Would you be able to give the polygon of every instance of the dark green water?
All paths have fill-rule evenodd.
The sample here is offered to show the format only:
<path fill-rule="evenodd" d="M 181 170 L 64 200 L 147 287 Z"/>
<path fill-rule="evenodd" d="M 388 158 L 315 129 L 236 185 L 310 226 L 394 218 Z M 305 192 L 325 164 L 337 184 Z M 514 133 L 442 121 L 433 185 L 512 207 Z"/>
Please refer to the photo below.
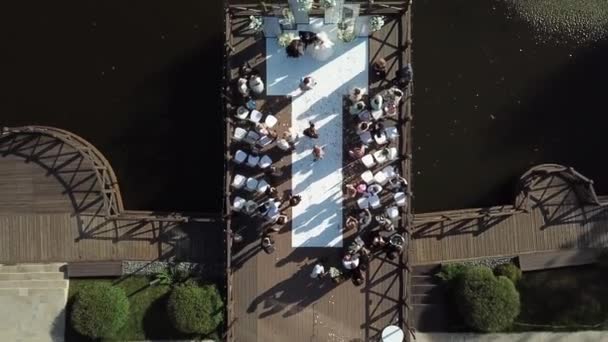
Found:
<path fill-rule="evenodd" d="M 415 212 L 425 212 L 435 210 L 485 206 L 512 203 L 516 179 L 531 166 L 538 163 L 553 162 L 571 166 L 594 180 L 599 194 L 608 194 L 608 164 L 604 157 L 608 142 L 605 131 L 608 126 L 606 86 L 608 78 L 608 42 L 598 42 L 592 46 L 542 44 L 527 25 L 509 14 L 502 1 L 490 0 L 416 0 L 414 4 L 414 62 L 415 78 L 414 115 L 414 172 Z"/>
<path fill-rule="evenodd" d="M 2 51 L 0 55 L 0 123 L 9 126 L 35 124 L 55 126 L 72 131 L 90 141 L 106 155 L 117 173 L 127 209 L 218 211 L 221 203 L 222 155 L 222 123 L 219 100 L 219 81 L 221 76 L 222 24 L 222 1 L 163 1 L 157 0 L 111 1 L 88 1 L 60 0 L 62 1 L 12 2 L 4 4 L 0 17 Z"/>

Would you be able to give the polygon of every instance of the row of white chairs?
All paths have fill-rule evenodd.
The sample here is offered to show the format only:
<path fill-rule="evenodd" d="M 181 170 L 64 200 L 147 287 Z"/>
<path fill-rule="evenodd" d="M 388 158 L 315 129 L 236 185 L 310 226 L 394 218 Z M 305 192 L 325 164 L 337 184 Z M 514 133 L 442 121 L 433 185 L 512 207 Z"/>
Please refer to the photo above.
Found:
<path fill-rule="evenodd" d="M 273 140 L 266 135 L 261 135 L 254 130 L 250 130 L 248 131 L 240 127 L 235 127 L 233 135 L 233 140 L 237 142 L 243 141 L 251 145 L 257 145 L 263 147 L 269 145 Z"/>
<path fill-rule="evenodd" d="M 246 108 L 242 106 L 237 109 L 236 117 L 241 120 L 246 120 L 251 122 L 255 124 L 260 123 L 264 123 L 267 128 L 272 128 L 278 123 L 278 119 L 273 115 L 269 114 L 268 113 L 262 122 L 262 118 L 265 116 L 259 111 L 254 109 L 250 111 Z"/>
<path fill-rule="evenodd" d="M 393 166 L 389 165 L 376 173 L 375 175 L 372 171 L 368 170 L 361 174 L 361 179 L 368 185 L 375 183 L 382 185 L 385 185 L 389 180 L 398 176 Z"/>
<path fill-rule="evenodd" d="M 398 151 L 396 147 L 391 147 L 387 149 L 388 153 L 386 154 L 383 153 L 383 150 L 379 150 L 369 154 L 364 155 L 361 159 L 361 161 L 368 169 L 373 167 L 378 164 L 380 165 L 392 161 L 396 160 L 398 157 Z"/>
<path fill-rule="evenodd" d="M 258 181 L 256 178 L 250 177 L 246 177 L 240 174 L 236 174 L 233 179 L 232 186 L 236 189 L 240 189 L 244 188 L 246 190 L 250 192 L 256 192 L 262 194 L 266 192 L 270 185 L 263 179 Z"/>
<path fill-rule="evenodd" d="M 360 209 L 368 209 L 366 208 L 376 209 L 380 207 L 381 203 L 380 198 L 378 194 L 372 194 L 371 196 L 361 197 L 357 199 L 357 204 Z M 407 202 L 407 198 L 405 192 L 398 192 L 393 195 L 393 199 L 397 207 L 402 207 L 406 206 Z"/>
<path fill-rule="evenodd" d="M 374 142 L 379 145 L 384 145 L 388 143 L 396 140 L 399 136 L 398 129 L 394 126 L 390 126 L 385 128 L 384 129 L 379 136 L 368 131 L 362 132 L 364 133 L 359 134 L 360 139 L 362 143 L 368 145 Z"/>
<path fill-rule="evenodd" d="M 244 164 L 250 167 L 259 167 L 265 169 L 271 166 L 273 161 L 269 156 L 265 155 L 261 156 L 262 157 L 251 154 L 248 154 L 241 150 L 237 150 L 234 156 L 233 161 L 237 164 Z"/>

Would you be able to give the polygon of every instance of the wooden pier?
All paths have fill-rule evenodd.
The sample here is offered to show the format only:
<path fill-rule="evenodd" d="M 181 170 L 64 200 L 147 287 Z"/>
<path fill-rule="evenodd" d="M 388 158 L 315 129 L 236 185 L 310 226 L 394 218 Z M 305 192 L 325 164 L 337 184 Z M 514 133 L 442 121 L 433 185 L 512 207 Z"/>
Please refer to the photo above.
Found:
<path fill-rule="evenodd" d="M 225 130 L 226 140 L 225 215 L 227 223 L 228 282 L 227 341 L 369 341 L 377 338 L 384 327 L 391 324 L 400 325 L 407 334 L 408 327 L 407 290 L 409 274 L 406 270 L 408 254 L 404 253 L 403 258 L 392 261 L 379 254 L 374 256 L 366 273 L 364 286 L 356 287 L 349 281 L 337 285 L 327 281 L 322 283 L 309 277 L 314 262 L 320 259 L 339 265 L 342 253 L 340 248 L 291 248 L 291 209 L 285 209 L 290 222 L 273 235 L 276 250 L 272 255 L 262 252 L 260 246 L 260 233 L 265 227 L 245 215 L 231 213 L 231 205 L 235 195 L 245 195 L 229 186 L 235 172 L 250 177 L 261 177 L 260 171 L 233 165 L 231 161 L 236 150 L 243 147 L 231 142 L 231 135 L 236 124 L 233 113 L 236 108 L 230 88 L 238 77 L 238 69 L 245 61 L 265 75 L 266 46 L 264 38 L 247 30 L 250 15 L 262 15 L 270 9 L 241 0 L 237 5 L 231 1 L 226 13 L 225 102 L 227 115 Z M 362 15 L 380 12 L 388 17 L 385 27 L 369 38 L 369 63 L 381 57 L 386 59 L 389 67 L 386 79 L 376 78 L 370 70 L 370 94 L 373 95 L 387 88 L 396 71 L 411 61 L 411 38 L 409 6 L 401 1 L 397 7 L 372 6 L 365 2 Z M 396 123 L 402 133 L 398 146 L 401 157 L 396 165 L 408 181 L 411 175 L 411 102 L 411 84 Z M 286 128 L 291 126 L 291 99 L 287 96 L 262 96 L 259 102 L 263 112 L 273 113 L 278 119 L 277 132 L 280 136 Z M 270 150 L 261 151 L 269 155 L 283 175 L 274 181 L 280 195 L 291 190 L 291 155 Z M 345 182 L 359 176 L 361 169 L 345 158 L 343 175 Z M 405 230 L 410 219 L 409 206 L 401 218 L 400 229 Z M 243 236 L 243 242 L 233 243 L 230 238 L 234 232 Z M 345 247 L 355 236 L 355 232 L 345 232 Z M 354 133 L 345 127 L 343 135 L 346 142 Z M 344 114 L 344 127 L 352 118 L 351 114 Z M 344 207 L 352 207 L 353 202 L 345 202 Z M 345 141 L 344 156 L 348 155 Z"/>
<path fill-rule="evenodd" d="M 211 215 L 197 215 L 191 216 L 124 210 L 118 182 L 110 165 L 100 152 L 83 138 L 58 128 L 35 126 L 21 127 L 4 128 L 0 135 L 0 174 L 2 179 L 0 189 L 0 263 L 95 261 L 100 260 L 153 260 L 184 259 L 203 262 L 212 266 L 217 275 L 223 274 L 224 258 L 220 244 L 223 239 L 223 232 L 220 222 Z"/>
<path fill-rule="evenodd" d="M 506 256 L 515 256 L 528 253 L 566 249 L 579 249 L 608 247 L 608 209 L 605 199 L 597 196 L 593 188 L 593 182 L 571 168 L 551 164 L 537 166 L 520 178 L 520 192 L 512 205 L 499 206 L 490 208 L 459 210 L 421 214 L 416 214 L 413 226 L 411 255 L 413 264 L 425 264 L 487 257 Z"/>

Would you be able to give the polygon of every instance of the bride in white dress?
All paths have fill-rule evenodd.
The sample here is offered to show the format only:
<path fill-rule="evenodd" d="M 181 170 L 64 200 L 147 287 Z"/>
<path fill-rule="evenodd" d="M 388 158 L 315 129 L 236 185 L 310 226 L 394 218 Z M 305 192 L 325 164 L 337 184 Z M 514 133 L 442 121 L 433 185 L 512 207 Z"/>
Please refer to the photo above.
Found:
<path fill-rule="evenodd" d="M 316 60 L 320 61 L 324 61 L 328 59 L 332 56 L 334 51 L 333 48 L 334 44 L 329 38 L 325 32 L 320 32 L 316 34 L 317 38 L 313 44 L 308 45 L 307 51 L 310 56 Z"/>

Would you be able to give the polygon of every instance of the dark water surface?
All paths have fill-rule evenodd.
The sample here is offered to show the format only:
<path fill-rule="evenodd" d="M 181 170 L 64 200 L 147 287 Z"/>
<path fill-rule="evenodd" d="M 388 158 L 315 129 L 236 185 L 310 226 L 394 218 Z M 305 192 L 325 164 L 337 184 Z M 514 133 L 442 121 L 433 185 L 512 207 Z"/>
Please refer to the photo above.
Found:
<path fill-rule="evenodd" d="M 128 209 L 204 211 L 217 211 L 220 207 L 222 186 L 222 123 L 219 100 L 219 82 L 221 75 L 222 33 L 222 1 L 164 1 L 156 0 L 112 1 L 84 1 L 62 1 L 12 2 L 4 4 L 0 18 L 2 49 L 0 55 L 0 124 L 10 126 L 34 124 L 54 126 L 72 131 L 93 143 L 109 159 L 117 174 Z"/>
<path fill-rule="evenodd" d="M 541 44 L 527 26 L 509 14 L 502 1 L 474 0 L 416 0 L 414 4 L 414 66 L 416 78 L 414 102 L 414 172 L 415 212 L 421 212 L 512 203 L 517 178 L 533 164 L 553 162 L 571 166 L 595 181 L 597 193 L 608 194 L 608 164 L 604 155 L 608 144 L 607 82 L 608 78 L 608 42 L 600 42 L 588 47 L 564 46 Z"/>

